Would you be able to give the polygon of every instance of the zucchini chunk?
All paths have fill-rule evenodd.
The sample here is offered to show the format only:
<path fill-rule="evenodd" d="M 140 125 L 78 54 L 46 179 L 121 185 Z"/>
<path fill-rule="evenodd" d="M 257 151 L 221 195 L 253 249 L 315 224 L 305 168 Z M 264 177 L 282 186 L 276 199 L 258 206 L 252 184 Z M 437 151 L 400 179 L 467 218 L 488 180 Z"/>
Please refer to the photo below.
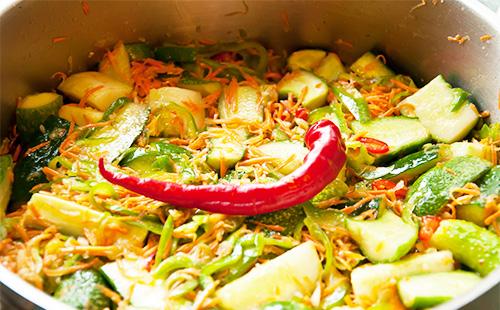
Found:
<path fill-rule="evenodd" d="M 207 155 L 207 164 L 217 171 L 221 171 L 221 167 L 225 167 L 226 170 L 234 167 L 243 157 L 247 148 L 241 142 L 237 132 L 233 132 L 232 134 L 224 137 L 211 139 L 209 143 L 210 143 L 209 152 Z"/>
<path fill-rule="evenodd" d="M 121 259 L 106 264 L 101 267 L 100 271 L 104 277 L 113 289 L 126 299 L 130 298 L 133 288 L 136 283 L 136 279 L 141 279 L 141 282 L 147 282 L 151 278 L 146 268 L 148 263 L 144 260 Z"/>
<path fill-rule="evenodd" d="M 216 81 L 208 81 L 194 78 L 190 77 L 183 77 L 177 85 L 178 87 L 195 91 L 199 92 L 203 97 L 207 96 L 221 90 L 222 88 L 221 83 Z"/>
<path fill-rule="evenodd" d="M 399 295 L 403 303 L 406 307 L 414 309 L 429 308 L 454 298 L 468 291 L 480 282 L 481 278 L 474 273 L 463 271 L 453 271 L 451 272 L 445 272 L 417 275 L 403 278 L 398 283 L 398 289 Z"/>
<path fill-rule="evenodd" d="M 87 229 L 95 232 L 102 231 L 102 236 L 99 241 L 99 245 L 104 245 L 119 244 L 125 246 L 142 246 L 148 232 L 147 230 L 121 221 L 119 219 L 108 214 L 85 207 L 74 202 L 62 199 L 47 193 L 40 192 L 33 195 L 28 203 L 28 210 L 25 217 L 27 225 L 34 227 L 39 227 L 40 223 L 56 226 L 59 231 L 65 234 L 77 237 L 84 236 L 84 231 Z M 114 227 L 106 233 L 108 227 Z"/>
<path fill-rule="evenodd" d="M 477 157 L 469 156 L 455 157 L 441 166 L 433 168 L 422 175 L 410 186 L 405 202 L 406 207 L 410 208 L 416 216 L 433 215 L 439 213 L 443 206 L 447 203 L 450 198 L 450 194 L 453 189 L 463 187 L 466 183 L 475 181 L 486 173 L 491 168 L 491 163 Z"/>
<path fill-rule="evenodd" d="M 62 118 L 70 122 L 73 122 L 79 126 L 83 126 L 89 124 L 96 123 L 102 120 L 104 113 L 89 107 L 81 107 L 75 104 L 67 104 L 62 106 L 59 110 L 58 115 Z"/>
<path fill-rule="evenodd" d="M 258 308 L 259 306 L 273 301 L 288 300 L 294 296 L 299 295 L 309 295 L 314 289 L 321 274 L 321 263 L 313 243 L 309 241 L 299 245 L 279 256 L 261 265 L 255 267 L 243 276 L 219 289 L 216 293 L 216 297 L 219 298 L 221 306 L 225 309 L 237 309 L 241 310 Z"/>
<path fill-rule="evenodd" d="M 192 47 L 175 45 L 165 45 L 155 49 L 155 58 L 164 62 L 171 62 L 192 63 L 196 61 L 197 52 L 196 48 Z"/>
<path fill-rule="evenodd" d="M 354 269 L 351 274 L 351 279 L 352 287 L 358 303 L 365 307 L 374 304 L 377 300 L 378 294 L 380 289 L 386 287 L 391 281 L 398 280 L 405 277 L 419 274 L 452 271 L 454 267 L 454 260 L 451 252 L 447 251 L 440 251 L 416 255 L 412 255 L 397 262 L 392 263 L 371 265 L 367 264 L 361 266 Z"/>
<path fill-rule="evenodd" d="M 369 122 L 363 123 L 360 121 L 352 121 L 351 126 L 355 134 L 366 133 L 365 136 L 379 140 L 385 143 L 389 146 L 389 152 L 384 154 L 373 154 L 376 158 L 375 163 L 380 163 L 391 159 L 398 156 L 410 153 L 414 151 L 430 140 L 430 136 L 427 130 L 418 120 L 402 116 L 394 116 L 392 117 L 387 117 L 375 118 Z"/>
<path fill-rule="evenodd" d="M 150 106 L 152 111 L 152 115 L 158 117 L 157 122 L 158 130 L 161 136 L 176 136 L 192 138 L 200 131 L 205 128 L 205 108 L 202 102 L 202 98 L 200 93 L 192 90 L 175 87 L 163 87 L 158 89 L 152 89 L 148 96 L 147 101 Z"/>
<path fill-rule="evenodd" d="M 474 223 L 480 226 L 485 226 L 485 222 L 484 222 L 487 217 L 487 213 L 485 211 L 486 200 L 491 196 L 496 197 L 492 199 L 497 199 L 500 194 L 500 165 L 496 165 L 495 167 L 491 168 L 489 172 L 478 182 L 480 189 L 480 197 L 474 201 L 469 204 L 457 206 L 457 219 L 461 219 L 469 221 Z"/>
<path fill-rule="evenodd" d="M 129 85 L 133 85 L 129 55 L 123 43 L 124 42 L 119 41 L 114 47 L 112 51 L 107 53 L 102 60 L 99 65 L 99 72 L 100 72 L 114 79 L 122 82 Z"/>
<path fill-rule="evenodd" d="M 29 141 L 32 135 L 39 130 L 40 125 L 51 115 L 56 115 L 63 102 L 63 97 L 55 93 L 45 92 L 47 93 L 40 93 L 28 96 L 21 100 L 16 109 L 16 128 L 24 141 Z"/>
<path fill-rule="evenodd" d="M 306 49 L 300 50 L 294 52 L 289 56 L 287 61 L 288 67 L 290 71 L 305 70 L 311 71 L 312 70 L 319 66 L 321 62 L 325 57 L 327 53 L 323 50 L 311 49 Z"/>
<path fill-rule="evenodd" d="M 11 155 L 1 155 L 0 158 L 0 240 L 4 239 L 6 232 L 3 223 L 5 216 L 5 214 L 8 204 L 12 190 L 13 172 L 13 163 Z"/>
<path fill-rule="evenodd" d="M 386 167 L 378 167 L 372 170 L 368 170 L 362 173 L 362 177 L 367 180 L 373 180 L 381 178 L 398 181 L 401 180 L 411 180 L 435 166 L 442 157 L 442 152 L 438 146 L 433 146 L 426 149 L 406 156 L 396 161 L 391 165 Z"/>
<path fill-rule="evenodd" d="M 100 273 L 92 268 L 87 270 L 80 270 L 70 275 L 63 277 L 55 291 L 54 297 L 76 309 L 95 310 L 110 308 L 112 304 L 111 299 L 104 294 L 100 287 L 107 287 L 106 282 Z"/>
<path fill-rule="evenodd" d="M 125 49 L 127 52 L 130 60 L 132 61 L 143 60 L 147 58 L 153 58 L 154 54 L 153 50 L 150 45 L 146 43 L 139 42 L 137 43 L 128 43 L 124 44 Z"/>
<path fill-rule="evenodd" d="M 259 123 L 263 121 L 264 115 L 264 101 L 265 99 L 263 91 L 250 86 L 238 86 L 236 91 L 235 98 L 232 98 L 230 94 L 230 88 L 229 86 L 224 89 L 224 92 L 220 98 L 218 104 L 218 109 L 220 118 L 225 119 L 237 118 L 245 122 L 254 123 Z"/>
<path fill-rule="evenodd" d="M 476 124 L 479 118 L 476 108 L 471 106 L 468 100 L 463 98 L 463 90 L 457 88 L 453 88 L 445 80 L 443 76 L 439 75 L 411 96 L 403 100 L 402 105 L 409 104 L 414 107 L 414 113 L 422 123 L 429 131 L 434 139 L 440 142 L 450 143 L 462 140 Z M 405 114 L 413 113 L 402 109 L 401 112 Z"/>
<path fill-rule="evenodd" d="M 382 263 L 393 262 L 399 259 L 410 251 L 417 239 L 418 235 L 418 226 L 411 222 L 411 220 L 406 220 L 398 216 L 388 209 L 375 220 L 366 220 L 362 221 L 347 218 L 347 228 L 353 238 L 359 245 L 364 255 L 373 263 Z"/>
<path fill-rule="evenodd" d="M 111 125 L 99 128 L 91 134 L 88 138 L 79 140 L 76 143 L 88 152 L 105 157 L 107 161 L 112 161 L 129 148 L 135 140 L 142 132 L 149 116 L 149 109 L 147 105 L 133 102 L 129 102 L 117 112 L 116 116 L 113 120 Z"/>
<path fill-rule="evenodd" d="M 327 119 L 333 122 L 340 130 L 344 134 L 350 133 L 350 129 L 349 129 L 340 104 L 333 103 L 328 106 L 326 106 L 315 109 L 309 113 L 308 120 L 309 123 L 312 124 L 318 121 L 323 119 Z"/>
<path fill-rule="evenodd" d="M 355 119 L 361 122 L 368 122 L 371 118 L 370 112 L 368 108 L 368 104 L 362 95 L 356 88 L 352 87 L 346 87 L 337 85 L 332 87 L 332 91 L 345 108 L 353 115 Z"/>
<path fill-rule="evenodd" d="M 367 79 L 388 77 L 389 76 L 393 76 L 394 72 L 387 67 L 384 63 L 371 52 L 366 52 L 351 65 L 351 70 L 360 76 Z"/>
<path fill-rule="evenodd" d="M 462 220 L 445 220 L 440 223 L 438 228 L 432 236 L 430 241 L 430 245 L 439 249 L 451 251 L 456 259 L 479 273 L 480 275 L 485 276 L 500 266 L 500 239 L 496 234 L 470 222 Z"/>
<path fill-rule="evenodd" d="M 256 148 L 265 155 L 276 159 L 272 162 L 277 168 L 279 172 L 286 175 L 291 173 L 301 166 L 304 158 L 308 154 L 308 149 L 300 143 L 294 142 L 284 141 L 279 142 L 271 142 L 262 145 Z"/>
<path fill-rule="evenodd" d="M 326 57 L 322 59 L 318 66 L 314 69 L 314 73 L 318 76 L 322 78 L 329 83 L 333 81 L 337 80 L 340 74 L 347 73 L 340 59 L 337 54 L 333 53 L 329 53 Z"/>
<path fill-rule="evenodd" d="M 302 104 L 304 108 L 311 110 L 325 105 L 328 93 L 328 87 L 326 83 L 312 73 L 304 70 L 298 70 L 284 76 L 277 85 L 280 98 L 286 99 L 290 93 L 296 98 L 300 98 L 303 96 Z"/>
<path fill-rule="evenodd" d="M 89 105 L 101 111 L 105 111 L 111 104 L 119 98 L 128 96 L 132 91 L 132 86 L 114 79 L 102 73 L 89 71 L 74 74 L 70 76 L 59 85 L 57 88 L 67 96 L 75 100 L 80 100 L 93 89 L 95 91 L 89 96 L 87 101 Z M 96 90 L 97 87 L 102 87 Z"/>

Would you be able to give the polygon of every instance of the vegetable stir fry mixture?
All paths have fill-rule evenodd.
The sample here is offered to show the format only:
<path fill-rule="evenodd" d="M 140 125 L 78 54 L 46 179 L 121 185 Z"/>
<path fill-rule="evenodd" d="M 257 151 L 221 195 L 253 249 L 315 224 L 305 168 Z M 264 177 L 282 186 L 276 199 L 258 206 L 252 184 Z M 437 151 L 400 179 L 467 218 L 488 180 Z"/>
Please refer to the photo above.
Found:
<path fill-rule="evenodd" d="M 284 58 L 256 42 L 150 46 L 145 43 L 117 44 L 101 58 L 97 71 L 53 75 L 62 80 L 55 91 L 34 94 L 18 100 L 15 127 L 0 149 L 0 263 L 43 291 L 78 309 L 334 309 L 338 307 L 362 309 L 428 308 L 467 292 L 500 265 L 500 170 L 497 157 L 500 134 L 500 123 L 486 123 L 489 112 L 478 112 L 467 91 L 450 86 L 441 74 L 419 89 L 409 76 L 394 73 L 386 64 L 384 56 L 368 52 L 347 67 L 335 53 L 317 49 L 301 49 Z"/>

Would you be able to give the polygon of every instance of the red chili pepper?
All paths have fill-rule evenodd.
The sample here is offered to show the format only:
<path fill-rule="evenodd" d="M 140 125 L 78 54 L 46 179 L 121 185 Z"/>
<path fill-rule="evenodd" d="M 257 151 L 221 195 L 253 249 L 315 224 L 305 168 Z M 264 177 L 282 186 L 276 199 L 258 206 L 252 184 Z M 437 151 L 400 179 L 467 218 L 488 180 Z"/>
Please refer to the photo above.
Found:
<path fill-rule="evenodd" d="M 308 117 L 308 111 L 304 108 L 299 108 L 296 112 L 295 117 L 300 118 L 306 121 L 307 121 Z"/>
<path fill-rule="evenodd" d="M 373 138 L 367 137 L 359 137 L 357 140 L 364 144 L 366 148 L 369 153 L 378 154 L 383 154 L 388 152 L 389 150 L 389 146 L 384 142 Z"/>
<path fill-rule="evenodd" d="M 372 189 L 377 190 L 388 190 L 394 188 L 397 184 L 393 182 L 388 180 L 383 179 L 379 179 L 372 182 Z M 408 191 L 406 187 L 401 188 L 395 191 L 395 194 L 397 198 L 402 198 L 406 197 L 407 191 Z"/>
<path fill-rule="evenodd" d="M 424 242 L 424 244 L 428 243 L 430 240 L 432 236 L 439 226 L 441 219 L 440 217 L 436 216 L 423 216 L 422 219 L 422 225 L 419 232 L 419 239 Z"/>
<path fill-rule="evenodd" d="M 345 149 L 339 129 L 330 120 L 321 120 L 310 127 L 305 137 L 305 142 L 310 151 L 304 159 L 303 165 L 289 175 L 273 183 L 263 184 L 247 184 L 241 185 L 227 184 L 205 185 L 188 185 L 149 179 L 143 179 L 125 174 L 112 172 L 106 169 L 103 157 L 99 161 L 99 170 L 103 177 L 110 182 L 121 186 L 142 195 L 180 207 L 201 209 L 207 211 L 235 215 L 253 215 L 280 210 L 308 201 L 321 191 L 324 187 L 334 180 L 346 161 Z"/>

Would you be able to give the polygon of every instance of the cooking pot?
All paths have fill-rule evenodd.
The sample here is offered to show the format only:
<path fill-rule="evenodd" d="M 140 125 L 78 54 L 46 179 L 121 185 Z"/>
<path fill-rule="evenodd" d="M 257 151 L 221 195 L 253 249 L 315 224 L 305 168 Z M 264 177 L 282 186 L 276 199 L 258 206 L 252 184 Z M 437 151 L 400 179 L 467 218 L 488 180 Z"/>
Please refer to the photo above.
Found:
<path fill-rule="evenodd" d="M 83 10 L 81 1 L 10 1 L 2 0 L 3 9 L 0 13 L 0 86 L 0 135 L 4 137 L 13 121 L 16 98 L 33 92 L 53 89 L 57 82 L 50 77 L 56 71 L 79 72 L 96 64 L 98 53 L 120 39 L 126 42 L 146 40 L 154 44 L 165 41 L 178 42 L 200 39 L 231 41 L 248 38 L 257 40 L 279 52 L 306 47 L 320 47 L 337 52 L 345 61 L 350 62 L 367 50 L 381 51 L 386 55 L 390 66 L 415 78 L 416 83 L 422 85 L 438 74 L 443 74 L 453 84 L 470 91 L 481 110 L 490 110 L 492 120 L 500 121 L 499 99 L 500 73 L 500 19 L 479 2 L 471 0 L 454 1 L 428 0 L 426 6 L 417 1 L 173 1 L 88 1 L 88 10 Z M 473 309 L 496 309 L 500 306 L 499 295 L 500 269 L 496 269 L 471 291 L 439 307 L 443 309 L 456 309 L 462 307 Z M 16 275 L 0 266 L 0 278 L 5 292 L 12 290 L 19 308 L 30 308 L 63 309 L 67 307 L 23 281 Z M 447 39 L 457 35 L 469 39 L 460 44 Z M 491 34 L 492 39 L 483 42 L 480 37 Z"/>

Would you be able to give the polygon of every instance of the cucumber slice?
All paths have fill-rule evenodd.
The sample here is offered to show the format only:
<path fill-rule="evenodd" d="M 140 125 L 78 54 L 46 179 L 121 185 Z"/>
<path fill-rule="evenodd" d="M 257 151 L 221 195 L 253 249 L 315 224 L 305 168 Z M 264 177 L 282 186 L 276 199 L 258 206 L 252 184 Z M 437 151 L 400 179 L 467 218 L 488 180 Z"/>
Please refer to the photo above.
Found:
<path fill-rule="evenodd" d="M 232 138 L 232 136 L 237 136 L 237 132 L 232 135 L 228 135 L 227 137 L 221 138 L 212 139 L 210 143 L 211 144 L 209 152 L 207 156 L 207 162 L 209 166 L 218 171 L 219 171 L 222 165 L 227 169 L 235 166 L 243 157 L 245 153 L 246 149 L 242 143 L 236 139 Z"/>
<path fill-rule="evenodd" d="M 490 150 L 488 146 L 484 144 L 477 142 L 471 142 L 463 141 L 461 142 L 456 142 L 451 144 L 450 149 L 451 157 L 470 156 L 475 156 L 483 159 L 488 160 L 490 155 Z"/>
<path fill-rule="evenodd" d="M 127 224 L 108 214 L 88 208 L 71 201 L 61 199 L 48 193 L 35 193 L 28 203 L 28 210 L 26 216 L 26 224 L 31 227 L 38 227 L 41 219 L 41 222 L 56 226 L 59 231 L 65 234 L 77 237 L 84 236 L 85 229 L 97 233 L 100 231 L 103 236 L 106 236 L 105 240 L 99 240 L 101 245 L 117 244 L 125 246 L 129 245 L 138 246 L 142 246 L 148 232 L 147 230 L 133 225 Z M 113 227 L 107 234 L 107 227 Z M 106 224 L 103 228 L 103 219 Z"/>
<path fill-rule="evenodd" d="M 3 240 L 6 234 L 6 231 L 4 225 L 5 211 L 6 211 L 11 194 L 12 190 L 13 174 L 13 163 L 11 155 L 2 155 L 0 158 L 0 240 Z"/>
<path fill-rule="evenodd" d="M 139 278 L 142 283 L 151 281 L 151 277 L 146 269 L 147 265 L 147 260 L 142 260 L 123 259 L 104 264 L 100 269 L 101 272 L 113 289 L 121 295 L 125 299 L 129 299 L 131 295 L 134 286 Z"/>
<path fill-rule="evenodd" d="M 396 215 L 391 210 L 387 210 L 375 220 L 360 221 L 352 219 L 347 219 L 347 228 L 350 233 L 352 238 L 358 243 L 363 253 L 370 261 L 374 263 L 393 262 L 399 259 L 410 251 L 417 239 L 418 235 L 418 226 L 411 222 L 403 219 Z"/>
<path fill-rule="evenodd" d="M 374 180 L 379 178 L 388 179 L 397 181 L 402 180 L 410 180 L 420 175 L 435 166 L 442 157 L 440 147 L 434 146 L 424 150 L 408 155 L 398 160 L 388 167 L 379 167 L 362 173 L 362 177 L 367 180 Z"/>
<path fill-rule="evenodd" d="M 105 55 L 103 59 L 99 65 L 99 72 L 100 72 L 112 78 L 122 82 L 129 85 L 133 85 L 133 82 L 131 74 L 131 69 L 129 56 L 123 42 L 119 41 L 114 47 L 112 51 Z"/>
<path fill-rule="evenodd" d="M 201 94 L 196 91 L 174 87 L 164 87 L 151 90 L 148 96 L 147 101 L 151 107 L 153 115 L 162 114 L 166 104 L 173 103 L 181 107 L 191 114 L 195 122 L 195 126 L 198 131 L 204 130 L 205 126 L 205 108 L 203 104 Z M 168 135 L 175 135 L 171 133 L 176 131 L 175 127 L 179 124 L 166 123 L 162 120 L 161 124 L 168 127 L 164 129 L 171 134 Z M 179 115 L 184 123 L 189 123 L 189 117 L 186 117 Z M 167 117 L 165 121 L 171 119 L 165 115 L 163 116 Z"/>
<path fill-rule="evenodd" d="M 105 157 L 107 161 L 112 161 L 129 148 L 135 140 L 142 132 L 148 119 L 149 113 L 149 109 L 147 105 L 133 102 L 129 102 L 119 110 L 111 125 L 99 128 L 91 134 L 88 138 L 77 141 L 78 144 L 89 153 Z"/>
<path fill-rule="evenodd" d="M 372 53 L 370 52 L 366 52 L 351 65 L 350 69 L 360 76 L 367 79 L 378 78 L 393 76 L 394 72 L 388 68 L 385 64 Z"/>
<path fill-rule="evenodd" d="M 195 91 L 199 92 L 203 97 L 207 96 L 221 90 L 222 88 L 221 83 L 214 81 L 207 81 L 193 78 L 189 77 L 183 77 L 177 85 L 178 87 Z"/>
<path fill-rule="evenodd" d="M 416 216 L 433 215 L 439 213 L 443 206 L 447 203 L 450 198 L 450 194 L 453 189 L 464 186 L 466 183 L 475 181 L 487 172 L 491 166 L 491 163 L 476 157 L 471 156 L 455 157 L 441 166 L 433 168 L 422 175 L 410 186 L 405 203 L 406 207 L 410 208 Z"/>
<path fill-rule="evenodd" d="M 405 277 L 419 274 L 452 271 L 454 267 L 454 260 L 451 252 L 447 251 L 441 251 L 437 252 L 431 252 L 423 254 L 410 256 L 394 263 L 372 265 L 368 264 L 363 265 L 354 269 L 351 274 L 351 280 L 353 291 L 356 297 L 356 301 L 361 305 L 365 307 L 376 303 L 378 296 L 380 290 L 387 287 L 391 283 Z"/>
<path fill-rule="evenodd" d="M 197 50 L 193 47 L 174 45 L 165 45 L 155 49 L 155 58 L 160 60 L 164 62 L 170 62 L 172 61 L 177 62 L 188 63 L 192 63 L 196 61 Z"/>
<path fill-rule="evenodd" d="M 371 117 L 367 102 L 361 94 L 356 88 L 352 87 L 337 86 L 333 86 L 332 89 L 333 92 L 340 102 L 349 110 L 356 120 L 363 122 L 370 121 Z"/>
<path fill-rule="evenodd" d="M 480 275 L 485 276 L 500 266 L 500 239 L 496 234 L 470 222 L 462 220 L 445 220 L 440 223 L 438 228 L 432 236 L 430 242 L 431 246 L 444 250 L 450 250 L 455 258 L 480 274 Z"/>
<path fill-rule="evenodd" d="M 300 98 L 304 91 L 305 95 L 303 98 L 302 104 L 306 109 L 312 110 L 321 106 L 325 105 L 328 93 L 328 85 L 312 73 L 303 70 L 299 70 L 288 74 L 278 83 L 277 87 L 280 98 L 287 99 L 289 92 L 296 98 Z"/>
<path fill-rule="evenodd" d="M 411 96 L 405 99 L 401 104 L 409 104 L 413 106 L 415 114 L 429 131 L 434 139 L 441 142 L 450 143 L 462 140 L 475 125 L 479 118 L 476 108 L 472 107 L 471 104 L 464 104 L 457 108 L 457 102 L 461 100 L 461 95 L 446 82 L 443 76 L 439 75 L 426 85 Z M 400 112 L 406 113 L 404 109 Z"/>
<path fill-rule="evenodd" d="M 28 141 L 33 133 L 39 130 L 40 125 L 51 115 L 56 115 L 63 102 L 63 97 L 55 93 L 46 92 L 32 95 L 25 97 L 18 105 L 16 109 L 16 129 L 24 140 Z"/>
<path fill-rule="evenodd" d="M 274 301 L 285 300 L 289 300 L 294 296 L 308 296 L 314 289 L 321 274 L 321 263 L 313 243 L 308 241 L 263 264 L 253 268 L 245 275 L 219 289 L 216 293 L 216 297 L 220 300 L 220 305 L 225 309 L 255 309 L 260 305 Z"/>
<path fill-rule="evenodd" d="M 309 113 L 308 122 L 311 124 L 323 119 L 327 119 L 331 121 L 339 127 L 340 131 L 344 134 L 350 133 L 350 129 L 349 129 L 346 121 L 340 104 L 333 103 L 328 106 L 322 107 L 315 109 Z"/>
<path fill-rule="evenodd" d="M 485 211 L 485 207 L 484 202 L 480 201 L 474 201 L 469 204 L 465 205 L 457 206 L 456 209 L 456 218 L 459 219 L 468 221 L 480 226 L 484 227 L 485 225 L 484 221 L 487 217 L 487 213 Z"/>
<path fill-rule="evenodd" d="M 286 175 L 291 173 L 301 166 L 304 158 L 308 154 L 308 149 L 301 144 L 301 143 L 285 141 L 279 142 L 271 142 L 262 145 L 256 148 L 265 155 L 275 158 L 273 164 L 277 167 L 279 172 Z"/>
<path fill-rule="evenodd" d="M 472 272 L 460 271 L 454 271 L 411 276 L 401 279 L 398 283 L 398 289 L 399 295 L 404 305 L 409 308 L 418 309 L 431 307 L 447 301 L 467 292 L 481 281 L 481 278 Z"/>
<path fill-rule="evenodd" d="M 91 106 L 101 111 L 105 111 L 111 104 L 119 98 L 128 96 L 132 91 L 132 86 L 114 79 L 102 73 L 88 71 L 90 72 L 83 72 L 71 75 L 58 86 L 58 90 L 62 92 L 67 96 L 73 99 L 78 100 L 82 99 L 87 93 L 97 87 L 102 86 L 102 88 L 94 91 L 88 98 L 87 103 Z"/>
<path fill-rule="evenodd" d="M 389 152 L 384 154 L 373 154 L 376 158 L 375 164 L 389 160 L 397 156 L 407 154 L 417 149 L 430 140 L 430 135 L 426 128 L 416 119 L 409 118 L 402 116 L 395 117 L 387 117 L 375 118 L 369 122 L 363 123 L 359 121 L 353 121 L 350 125 L 356 134 L 366 133 L 365 136 L 385 142 L 389 147 Z"/>
<path fill-rule="evenodd" d="M 124 45 L 127 52 L 130 60 L 132 61 L 143 60 L 147 58 L 153 58 L 154 54 L 152 48 L 148 44 L 138 42 L 140 43 L 128 43 Z"/>
<path fill-rule="evenodd" d="M 264 115 L 264 98 L 261 90 L 250 86 L 238 86 L 235 98 L 228 98 L 227 97 L 229 91 L 229 87 L 225 87 L 223 95 L 219 98 L 218 109 L 220 118 L 227 119 L 236 118 L 249 123 L 259 123 L 263 121 Z M 227 99 L 232 101 L 227 103 Z"/>
<path fill-rule="evenodd" d="M 321 62 L 325 57 L 327 53 L 323 50 L 307 49 L 296 51 L 289 56 L 287 61 L 288 67 L 291 71 L 294 71 L 302 69 L 309 70 L 309 71 L 319 66 Z"/>
<path fill-rule="evenodd" d="M 58 115 L 62 118 L 70 122 L 73 122 L 79 126 L 83 126 L 89 124 L 96 123 L 102 120 L 104 113 L 89 107 L 81 107 L 75 104 L 67 104 L 62 106 L 59 110 Z"/>
<path fill-rule="evenodd" d="M 329 53 L 326 57 L 322 59 L 319 65 L 314 69 L 314 73 L 318 76 L 324 79 L 326 82 L 331 82 L 337 79 L 341 73 L 347 73 L 340 59 L 337 54 L 333 53 Z"/>

